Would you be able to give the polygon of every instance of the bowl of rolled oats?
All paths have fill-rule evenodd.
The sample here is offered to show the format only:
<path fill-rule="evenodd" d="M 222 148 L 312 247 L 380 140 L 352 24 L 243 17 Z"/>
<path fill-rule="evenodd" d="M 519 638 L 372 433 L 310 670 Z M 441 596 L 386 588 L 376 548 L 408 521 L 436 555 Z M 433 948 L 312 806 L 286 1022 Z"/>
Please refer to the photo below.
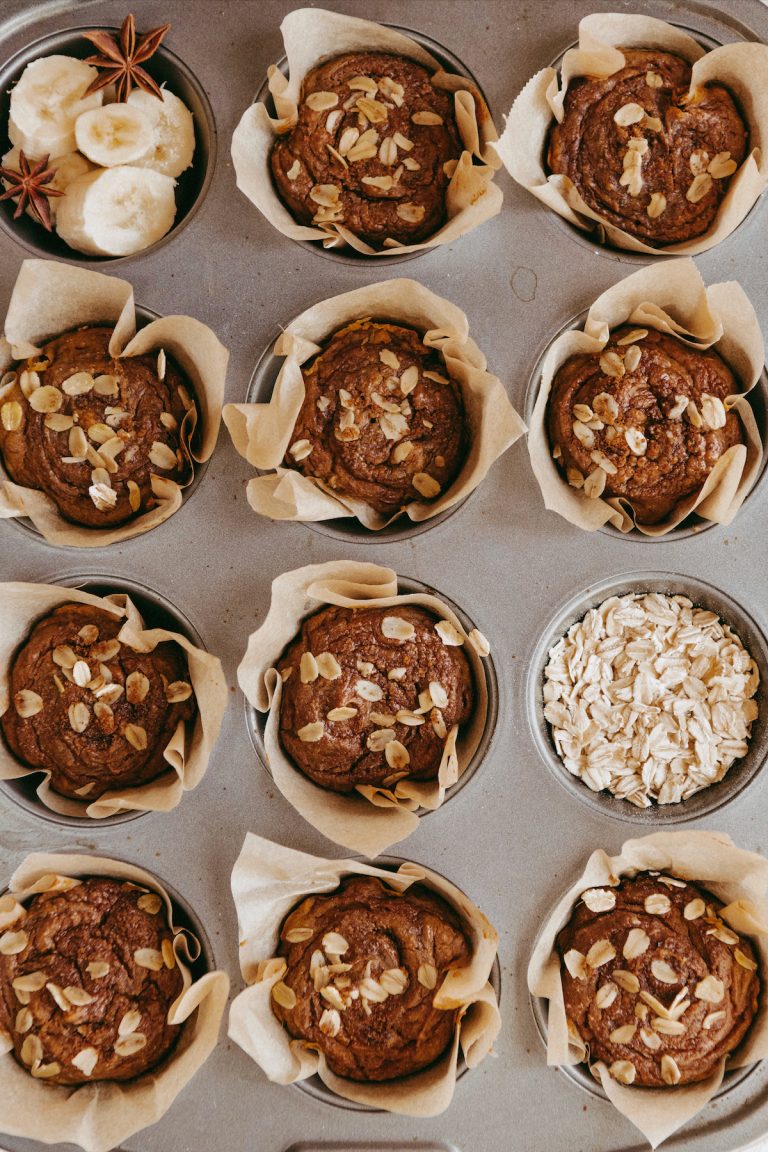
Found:
<path fill-rule="evenodd" d="M 671 824 L 704 816 L 734 799 L 759 772 L 768 751 L 767 705 L 763 696 L 768 668 L 768 642 L 760 626 L 741 606 L 716 587 L 680 573 L 637 572 L 594 584 L 562 607 L 541 636 L 529 665 L 527 707 L 532 733 L 543 760 L 570 794 L 606 816 L 648 824 Z"/>

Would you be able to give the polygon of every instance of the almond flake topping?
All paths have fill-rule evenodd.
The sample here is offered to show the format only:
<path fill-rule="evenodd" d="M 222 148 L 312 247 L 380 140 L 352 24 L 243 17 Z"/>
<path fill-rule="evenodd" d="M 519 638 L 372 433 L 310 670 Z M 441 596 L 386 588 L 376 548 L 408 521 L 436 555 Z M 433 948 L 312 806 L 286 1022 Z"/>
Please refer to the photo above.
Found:
<path fill-rule="evenodd" d="M 663 86 L 663 79 L 661 75 L 653 71 L 647 71 L 645 77 L 645 81 L 648 87 L 655 88 L 659 88 Z"/>
<path fill-rule="evenodd" d="M 462 646 L 464 642 L 464 638 L 458 630 L 450 621 L 443 619 L 434 625 L 435 630 L 438 634 L 443 644 L 447 646 Z"/>
<path fill-rule="evenodd" d="M 138 898 L 137 907 L 151 915 L 155 915 L 161 910 L 162 904 L 162 899 L 157 893 L 147 893 Z"/>
<path fill-rule="evenodd" d="M 323 738 L 324 732 L 324 724 L 321 722 L 312 722 L 299 729 L 296 733 L 300 741 L 306 743 L 319 741 Z"/>
<path fill-rule="evenodd" d="M 587 977 L 586 968 L 586 958 L 582 953 L 575 949 L 571 949 L 564 955 L 563 960 L 570 975 L 575 979 L 584 981 Z"/>
<path fill-rule="evenodd" d="M 592 911 L 597 913 L 608 911 L 614 908 L 616 903 L 616 895 L 611 889 L 603 888 L 593 888 L 585 891 L 581 897 L 585 905 Z"/>
<path fill-rule="evenodd" d="M 62 384 L 62 391 L 69 396 L 75 396 L 89 393 L 93 389 L 95 382 L 93 377 L 90 373 L 84 372 L 80 372 L 74 374 L 66 379 Z"/>
<path fill-rule="evenodd" d="M 443 118 L 436 113 L 426 110 L 414 112 L 411 116 L 411 121 L 415 124 L 423 126 L 436 126 L 443 123 Z"/>
<path fill-rule="evenodd" d="M 131 724 L 127 724 L 123 730 L 123 735 L 126 740 L 132 747 L 138 751 L 143 751 L 147 749 L 148 742 L 146 730 L 142 726 Z"/>
<path fill-rule="evenodd" d="M 77 733 L 81 733 L 85 731 L 90 721 L 90 712 L 86 704 L 80 701 L 69 706 L 68 713 L 69 722 L 73 731 Z"/>
<path fill-rule="evenodd" d="M 319 675 L 316 658 L 311 652 L 304 652 L 301 657 L 300 664 L 300 679 L 303 684 L 311 683 L 315 681 Z"/>
<path fill-rule="evenodd" d="M 31 690 L 27 689 L 23 689 L 14 694 L 14 708 L 18 715 L 23 719 L 29 718 L 41 712 L 44 706 L 42 698 L 38 694 Z"/>
<path fill-rule="evenodd" d="M 384 751 L 387 764 L 394 769 L 398 769 L 405 768 L 410 762 L 410 756 L 405 746 L 399 740 L 390 740 L 385 745 Z"/>
<path fill-rule="evenodd" d="M 610 1066 L 608 1070 L 613 1079 L 623 1084 L 630 1085 L 634 1082 L 636 1074 L 635 1066 L 629 1061 L 615 1061 Z"/>
<path fill-rule="evenodd" d="M 639 928 L 632 928 L 629 932 L 622 951 L 624 958 L 629 960 L 634 959 L 645 953 L 650 945 L 650 938 L 644 930 Z"/>
<path fill-rule="evenodd" d="M 671 911 L 671 903 L 668 897 L 662 893 L 653 893 L 646 897 L 644 904 L 645 911 L 649 914 L 656 915 L 664 915 Z"/>
<path fill-rule="evenodd" d="M 740 949 L 736 948 L 734 952 L 734 958 L 739 965 L 749 971 L 754 971 L 758 968 L 756 962 L 748 956 Z"/>
<path fill-rule="evenodd" d="M 312 937 L 314 931 L 310 928 L 297 927 L 287 931 L 284 935 L 285 940 L 290 943 L 299 943 L 304 942 Z"/>
<path fill-rule="evenodd" d="M 652 973 L 655 979 L 663 983 L 672 985 L 680 983 L 680 979 L 678 975 L 671 966 L 670 964 L 663 960 L 656 959 L 652 961 L 651 968 Z"/>
<path fill-rule="evenodd" d="M 134 951 L 133 956 L 134 961 L 137 966 L 153 971 L 161 971 L 164 965 L 162 952 L 152 948 L 142 948 Z"/>
<path fill-rule="evenodd" d="M 21 425 L 23 417 L 23 411 L 20 404 L 16 401 L 10 401 L 3 404 L 0 410 L 0 421 L 3 427 L 7 431 L 16 431 Z M 47 420 L 45 420 L 46 426 L 51 427 Z"/>
<path fill-rule="evenodd" d="M 396 212 L 397 216 L 406 222 L 411 223 L 418 223 L 424 218 L 426 210 L 424 206 L 410 203 L 397 204 Z"/>
<path fill-rule="evenodd" d="M 643 120 L 646 114 L 641 105 L 632 102 L 621 106 L 614 115 L 613 119 L 616 124 L 623 127 L 628 127 Z"/>
<path fill-rule="evenodd" d="M 147 1038 L 144 1034 L 137 1032 L 118 1038 L 113 1047 L 115 1054 L 121 1057 L 129 1057 L 144 1048 L 147 1042 Z"/>
<path fill-rule="evenodd" d="M 420 984 L 429 990 L 434 989 L 437 983 L 438 971 L 432 964 L 423 964 L 419 966 L 417 973 L 417 979 Z"/>
<path fill-rule="evenodd" d="M 319 675 L 325 679 L 330 680 L 337 680 L 342 674 L 342 669 L 335 656 L 329 652 L 319 653 L 316 659 Z"/>
<path fill-rule="evenodd" d="M 384 694 L 382 688 L 372 681 L 365 679 L 360 679 L 355 682 L 354 690 L 358 696 L 371 702 L 376 702 L 382 699 Z"/>
<path fill-rule="evenodd" d="M 630 1023 L 621 1026 L 613 1030 L 609 1035 L 609 1039 L 611 1043 L 620 1044 L 628 1044 L 634 1037 L 636 1030 L 636 1024 Z"/>
<path fill-rule="evenodd" d="M 334 107 L 338 104 L 339 97 L 336 93 L 320 91 L 311 94 L 307 97 L 305 102 L 308 107 L 314 111 L 326 111 Z"/>
<path fill-rule="evenodd" d="M 358 708 L 342 706 L 329 710 L 326 715 L 326 719 L 332 722 L 348 720 L 352 718 L 358 714 Z"/>
<path fill-rule="evenodd" d="M 388 616 L 383 618 L 382 625 L 382 632 L 385 637 L 402 642 L 413 639 L 415 635 L 415 628 L 411 623 L 400 617 L 394 616 Z"/>
<path fill-rule="evenodd" d="M 709 192 L 713 185 L 712 176 L 706 171 L 695 176 L 686 193 L 686 199 L 692 203 L 696 203 L 703 199 Z"/>
<path fill-rule="evenodd" d="M 738 166 L 735 160 L 732 159 L 730 152 L 726 151 L 717 154 L 708 165 L 707 172 L 715 179 L 723 179 L 733 174 L 736 170 Z"/>
<path fill-rule="evenodd" d="M 166 689 L 166 699 L 169 703 L 173 704 L 182 702 L 188 699 L 192 694 L 192 686 L 188 683 L 184 681 L 176 681 L 169 684 Z"/>
<path fill-rule="evenodd" d="M 602 1011 L 610 1007 L 618 995 L 618 989 L 615 983 L 608 981 L 599 988 L 595 995 L 595 1003 L 598 1009 Z"/>
<path fill-rule="evenodd" d="M 19 954 L 24 951 L 28 943 L 28 936 L 26 932 L 22 930 L 17 932 L 10 931 L 3 933 L 0 937 L 0 955 L 10 956 Z"/>
<path fill-rule="evenodd" d="M 674 1085 L 679 1083 L 681 1078 L 681 1072 L 676 1062 L 672 1056 L 666 1054 L 661 1057 L 661 1075 L 664 1082 L 670 1085 Z"/>
<path fill-rule="evenodd" d="M 713 975 L 709 975 L 695 985 L 694 994 L 696 999 L 710 1003 L 720 1003 L 723 999 L 725 990 L 723 982 Z"/>
<path fill-rule="evenodd" d="M 720 1010 L 708 1014 L 703 1021 L 702 1028 L 706 1030 L 709 1030 L 723 1020 L 727 1019 L 727 1012 Z"/>
<path fill-rule="evenodd" d="M 86 1076 L 90 1076 L 98 1063 L 99 1057 L 98 1051 L 92 1047 L 88 1047 L 83 1049 L 73 1057 L 71 1063 Z"/>

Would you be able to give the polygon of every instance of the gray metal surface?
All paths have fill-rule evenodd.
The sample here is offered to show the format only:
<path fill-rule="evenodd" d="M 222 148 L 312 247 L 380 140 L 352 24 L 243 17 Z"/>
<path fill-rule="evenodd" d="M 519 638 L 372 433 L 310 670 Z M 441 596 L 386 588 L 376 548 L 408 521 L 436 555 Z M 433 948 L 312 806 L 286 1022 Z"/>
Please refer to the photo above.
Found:
<path fill-rule="evenodd" d="M 343 854 L 303 822 L 271 784 L 253 752 L 234 675 L 248 636 L 266 614 L 271 579 L 289 568 L 344 556 L 389 564 L 402 574 L 435 585 L 462 608 L 491 640 L 504 703 L 490 755 L 466 787 L 394 851 L 444 872 L 475 899 L 500 930 L 503 1028 L 492 1059 L 462 1079 L 450 1110 L 426 1121 L 337 1109 L 294 1089 L 271 1085 L 245 1054 L 226 1039 L 160 1123 L 125 1142 L 125 1152 L 188 1152 L 207 1146 L 232 1152 L 284 1152 L 288 1149 L 448 1148 L 471 1152 L 640 1152 L 644 1140 L 607 1103 L 587 1096 L 558 1072 L 547 1068 L 524 982 L 528 955 L 543 916 L 594 847 L 615 851 L 637 826 L 608 818 L 571 798 L 540 759 L 526 715 L 526 670 L 536 643 L 557 610 L 590 584 L 644 568 L 689 574 L 717 586 L 744 607 L 764 631 L 768 627 L 766 496 L 751 500 L 733 526 L 649 546 L 604 533 L 588 536 L 545 511 L 522 442 L 512 447 L 471 500 L 443 523 L 414 538 L 371 545 L 358 538 L 334 539 L 299 524 L 272 524 L 249 511 L 244 490 L 251 473 L 224 433 L 197 492 L 169 523 L 129 543 L 79 557 L 0 524 L 0 578 L 34 580 L 85 571 L 136 579 L 176 604 L 222 660 L 233 692 L 222 735 L 205 781 L 172 814 L 151 814 L 119 827 L 58 828 L 23 811 L 0 794 L 0 885 L 29 850 L 85 848 L 124 857 L 157 872 L 187 900 L 207 929 L 218 965 L 228 968 L 239 991 L 237 932 L 228 876 L 246 830 L 325 856 Z M 279 0 L 132 0 L 140 29 L 173 20 L 170 48 L 198 78 L 214 110 L 219 155 L 207 197 L 181 233 L 151 253 L 102 268 L 132 280 L 138 302 L 159 313 L 185 312 L 209 323 L 233 353 L 226 398 L 240 401 L 274 327 L 327 296 L 395 275 L 410 275 L 465 308 L 476 341 L 522 411 L 529 373 L 550 337 L 605 289 L 638 267 L 637 261 L 589 245 L 500 173 L 506 201 L 501 215 L 464 240 L 404 264 L 331 261 L 280 236 L 236 189 L 228 150 L 231 133 L 271 63 L 282 55 L 279 20 L 295 3 Z M 757 0 L 725 0 L 719 5 L 663 0 L 420 0 L 328 0 L 329 7 L 420 30 L 458 55 L 478 78 L 498 118 L 528 78 L 575 40 L 578 18 L 595 9 L 638 10 L 673 19 L 717 41 L 750 34 L 768 41 L 768 9 Z M 664 1145 L 671 1152 L 724 1152 L 752 1144 L 768 1131 L 768 1072 L 762 1067 Z M 0 7 L 0 60 L 8 59 L 31 41 L 68 27 L 122 22 L 125 3 L 4 0 Z M 707 282 L 738 278 L 768 331 L 768 293 L 765 286 L 768 208 L 764 200 L 731 239 L 696 260 Z M 768 790 L 761 774 L 730 805 L 692 825 L 726 831 L 745 848 L 767 851 Z M 3 230 L 0 234 L 0 314 L 26 249 Z M 33 1152 L 38 1145 L 0 1136 L 8 1152 Z"/>

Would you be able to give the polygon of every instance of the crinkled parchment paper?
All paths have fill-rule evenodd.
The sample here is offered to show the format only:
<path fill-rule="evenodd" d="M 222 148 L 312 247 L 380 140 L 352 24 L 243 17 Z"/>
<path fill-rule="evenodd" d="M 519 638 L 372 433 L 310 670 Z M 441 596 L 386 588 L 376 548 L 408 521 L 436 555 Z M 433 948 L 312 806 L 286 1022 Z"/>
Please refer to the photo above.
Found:
<path fill-rule="evenodd" d="M 192 382 L 199 415 L 192 409 L 180 428 L 181 446 L 189 462 L 188 486 L 193 477 L 194 465 L 210 459 L 218 436 L 229 353 L 208 327 L 187 316 L 162 316 L 136 333 L 133 289 L 127 281 L 83 268 L 52 261 L 27 260 L 22 263 L 9 304 L 4 336 L 0 338 L 0 376 L 16 361 L 34 355 L 49 339 L 84 325 L 115 325 L 109 346 L 110 355 L 121 359 L 165 349 Z M 41 491 L 20 486 L 9 480 L 0 460 L 0 519 L 27 516 L 50 544 L 73 547 L 102 547 L 143 534 L 169 518 L 182 504 L 182 486 L 167 477 L 153 474 L 151 483 L 157 506 L 121 526 L 102 529 L 73 524 L 62 517 L 53 501 Z M 11 386 L 0 388 L 0 404 Z"/>
<path fill-rule="evenodd" d="M 433 810 L 441 806 L 447 789 L 459 779 L 477 748 L 485 726 L 488 706 L 485 673 L 481 660 L 453 611 L 437 597 L 423 594 L 397 595 L 397 575 L 393 570 L 368 563 L 337 561 L 308 566 L 283 574 L 273 581 L 269 612 L 260 628 L 250 636 L 247 651 L 238 669 L 238 681 L 249 702 L 261 712 L 269 711 L 264 737 L 265 748 L 271 775 L 282 794 L 308 822 L 330 839 L 354 851 L 374 856 L 409 835 L 418 826 L 417 808 Z M 420 782 L 403 779 L 392 788 L 359 785 L 352 793 L 339 793 L 319 787 L 295 767 L 280 745 L 279 722 L 282 681 L 275 667 L 284 649 L 297 635 L 304 619 L 329 604 L 345 607 L 392 607 L 409 604 L 421 605 L 454 625 L 465 639 L 463 649 L 473 673 L 475 707 L 467 724 L 449 730 L 437 779 Z"/>
<path fill-rule="evenodd" d="M 616 884 L 620 878 L 652 869 L 702 886 L 726 905 L 719 916 L 737 932 L 748 936 L 761 957 L 762 990 L 757 1014 L 741 1046 L 706 1082 L 662 1090 L 618 1084 L 600 1064 L 600 1082 L 613 1105 L 643 1133 L 654 1148 L 704 1108 L 718 1090 L 726 1067 L 741 1067 L 768 1057 L 768 1009 L 764 987 L 768 974 L 768 862 L 762 856 L 736 848 L 728 835 L 703 831 L 660 832 L 624 843 L 619 855 L 611 858 L 602 850 L 593 851 L 581 876 L 561 899 L 539 934 L 528 968 L 528 987 L 532 994 L 549 1000 L 548 1015 L 547 1065 L 576 1065 L 584 1059 L 584 1050 L 569 1042 L 559 959 L 555 950 L 555 938 L 569 920 L 574 906 L 587 888 Z"/>
<path fill-rule="evenodd" d="M 264 104 L 256 102 L 245 111 L 232 137 L 231 152 L 239 188 L 279 232 L 295 240 L 322 240 L 324 247 L 351 247 L 368 256 L 400 255 L 452 242 L 500 212 L 503 194 L 492 181 L 501 162 L 488 144 L 498 138 L 487 107 L 477 87 L 465 77 L 443 71 L 439 62 L 411 38 L 374 22 L 322 9 L 300 8 L 288 14 L 281 25 L 289 73 L 288 80 L 274 64 L 268 69 L 269 87 L 277 115 L 273 120 Z M 378 51 L 406 57 L 434 71 L 433 86 L 453 92 L 457 126 L 465 150 L 446 191 L 447 221 L 437 233 L 419 244 L 405 245 L 389 240 L 379 252 L 340 225 L 306 226 L 297 223 L 276 192 L 270 171 L 270 156 L 276 137 L 287 134 L 296 123 L 302 84 L 307 73 L 324 59 L 346 53 Z"/>
<path fill-rule="evenodd" d="M 696 255 L 720 243 L 742 222 L 768 183 L 768 46 L 756 43 L 730 43 L 706 53 L 694 39 L 664 21 L 641 15 L 606 13 L 588 15 L 579 23 L 579 46 L 564 53 L 560 78 L 556 69 L 548 67 L 535 74 L 514 102 L 500 140 L 493 146 L 514 179 L 550 208 L 581 229 L 602 231 L 609 244 L 650 255 Z M 693 65 L 690 91 L 713 82 L 724 85 L 735 97 L 749 129 L 749 153 L 732 179 L 710 232 L 696 239 L 655 249 L 609 223 L 587 205 L 567 176 L 547 173 L 546 160 L 549 134 L 555 121 L 563 120 L 565 95 L 570 81 L 579 76 L 607 77 L 624 66 L 625 59 L 619 47 L 659 49 L 680 56 Z"/>
<path fill-rule="evenodd" d="M 176 1025 L 188 1021 L 173 1052 L 159 1066 L 135 1080 L 123 1082 L 97 1082 L 75 1088 L 50 1084 L 31 1076 L 14 1058 L 9 1037 L 0 1032 L 0 1130 L 48 1144 L 75 1143 L 88 1152 L 105 1152 L 160 1119 L 215 1048 L 229 989 L 229 977 L 222 971 L 210 971 L 194 982 L 184 960 L 195 960 L 201 952 L 198 940 L 186 930 L 174 927 L 172 902 L 159 880 L 143 870 L 123 862 L 97 856 L 36 853 L 25 858 L 10 880 L 9 891 L 21 903 L 36 893 L 50 890 L 55 877 L 109 876 L 144 886 L 162 897 L 170 926 L 175 933 L 174 951 L 185 982 L 182 992 L 169 1010 L 169 1022 Z"/>
<path fill-rule="evenodd" d="M 343 1098 L 401 1114 L 424 1117 L 437 1115 L 449 1106 L 454 1092 L 459 1044 L 469 1069 L 478 1066 L 491 1049 L 501 1023 L 496 996 L 489 980 L 497 950 L 498 934 L 479 909 L 452 883 L 418 864 L 404 862 L 396 872 L 383 870 L 357 860 L 333 860 L 314 857 L 248 834 L 232 874 L 232 888 L 239 921 L 241 973 L 248 987 L 236 997 L 230 1009 L 229 1034 L 259 1065 L 271 1081 L 287 1085 L 317 1074 L 329 1089 Z M 310 894 L 332 891 L 349 875 L 377 876 L 397 891 L 405 891 L 415 882 L 421 882 L 445 899 L 460 917 L 471 944 L 472 956 L 467 967 L 450 971 L 433 997 L 436 1008 L 462 1008 L 452 1045 L 440 1060 L 422 1072 L 387 1083 L 360 1083 L 333 1075 L 322 1054 L 291 1038 L 271 1010 L 271 990 L 284 971 L 284 961 L 275 957 L 281 923 L 292 908 Z"/>
<path fill-rule="evenodd" d="M 335 492 L 322 482 L 282 465 L 306 393 L 300 366 L 321 351 L 322 344 L 337 330 L 364 317 L 404 324 L 424 332 L 423 343 L 443 356 L 446 373 L 460 385 L 471 438 L 469 451 L 457 479 L 434 501 L 414 500 L 403 509 L 412 522 L 421 522 L 439 514 L 463 500 L 481 483 L 494 461 L 526 431 L 524 423 L 511 404 L 501 381 L 486 370 L 486 359 L 469 336 L 468 319 L 460 309 L 412 280 L 397 279 L 348 292 L 318 303 L 291 322 L 276 341 L 274 354 L 285 357 L 269 403 L 226 405 L 222 415 L 238 452 L 255 467 L 272 472 L 250 480 L 247 491 L 252 509 L 273 519 L 314 521 L 353 515 L 369 529 L 379 530 L 402 514 L 387 519 L 362 501 Z"/>
<path fill-rule="evenodd" d="M 552 343 L 542 364 L 541 378 L 529 429 L 528 444 L 532 467 L 547 506 L 578 527 L 592 532 L 608 522 L 625 534 L 634 528 L 648 536 L 663 536 L 693 513 L 720 524 L 730 524 L 760 474 L 764 450 L 748 395 L 758 382 L 764 367 L 765 353 L 760 326 L 751 303 L 738 283 L 731 281 L 706 287 L 692 259 L 684 259 L 645 267 L 611 287 L 591 305 L 583 330 L 567 330 Z M 608 342 L 610 331 L 623 324 L 656 329 L 674 336 L 693 349 L 714 348 L 744 386 L 741 392 L 725 400 L 741 418 L 746 443 L 732 446 L 719 458 L 702 488 L 680 502 L 669 517 L 656 525 L 636 524 L 630 501 L 617 497 L 592 499 L 569 485 L 553 458 L 547 430 L 547 405 L 554 374 L 573 355 L 598 353 Z"/>
<path fill-rule="evenodd" d="M 197 786 L 205 773 L 212 750 L 218 736 L 228 697 L 226 682 L 219 659 L 196 647 L 183 635 L 158 628 L 146 630 L 140 615 L 128 597 L 122 594 L 101 598 L 73 588 L 31 583 L 7 583 L 0 585 L 0 716 L 12 705 L 9 699 L 9 673 L 14 654 L 39 619 L 66 603 L 86 604 L 102 609 L 126 620 L 118 635 L 121 642 L 137 651 L 148 652 L 166 640 L 183 648 L 198 708 L 193 727 L 180 722 L 164 753 L 169 769 L 156 779 L 136 787 L 110 791 L 91 803 L 71 799 L 58 794 L 49 787 L 50 773 L 26 767 L 14 758 L 0 737 L 0 781 L 35 776 L 41 779 L 36 794 L 46 807 L 62 815 L 100 819 L 124 810 L 169 811 L 177 806 L 185 792 Z"/>

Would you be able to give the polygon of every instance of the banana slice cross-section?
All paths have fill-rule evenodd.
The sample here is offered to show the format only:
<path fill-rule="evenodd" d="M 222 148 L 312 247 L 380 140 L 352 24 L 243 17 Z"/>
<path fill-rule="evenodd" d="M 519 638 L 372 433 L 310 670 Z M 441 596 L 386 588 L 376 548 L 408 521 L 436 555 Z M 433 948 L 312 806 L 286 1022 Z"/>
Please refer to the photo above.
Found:
<path fill-rule="evenodd" d="M 59 156 L 75 151 L 77 146 L 75 136 L 75 122 L 82 113 L 102 106 L 103 94 L 100 90 L 84 98 L 84 91 L 98 75 L 96 69 L 75 58 L 62 55 L 54 55 L 35 60 L 29 63 L 11 92 L 8 131 L 11 144 L 23 149 L 28 159 L 39 159 L 46 155 Z"/>
<path fill-rule="evenodd" d="M 174 178 L 191 166 L 195 147 L 194 119 L 191 112 L 181 99 L 167 89 L 163 89 L 163 101 L 139 88 L 130 93 L 125 107 L 139 110 L 151 121 L 154 135 L 151 146 L 134 163 L 138 166 L 150 168 Z"/>
<path fill-rule="evenodd" d="M 75 125 L 75 135 L 78 149 L 93 163 L 106 167 L 133 163 L 153 147 L 155 135 L 153 126 L 148 116 L 139 108 L 120 103 L 115 103 L 85 112 L 79 116 Z"/>
<path fill-rule="evenodd" d="M 82 253 L 110 256 L 124 256 L 143 250 L 164 236 L 172 227 L 176 212 L 174 179 L 149 169 L 124 165 L 110 168 L 100 168 L 72 182 L 60 202 L 56 223 L 57 232 L 64 242 Z"/>

